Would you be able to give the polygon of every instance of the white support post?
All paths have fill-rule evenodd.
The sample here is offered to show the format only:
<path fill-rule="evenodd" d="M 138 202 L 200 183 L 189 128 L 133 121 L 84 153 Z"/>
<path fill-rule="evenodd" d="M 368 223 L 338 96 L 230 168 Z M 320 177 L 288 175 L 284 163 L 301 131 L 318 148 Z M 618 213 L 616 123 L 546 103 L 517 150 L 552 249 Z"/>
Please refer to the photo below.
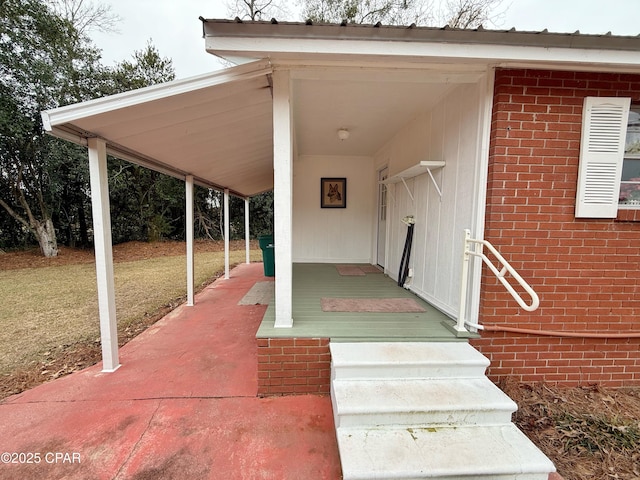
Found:
<path fill-rule="evenodd" d="M 245 243 L 246 259 L 246 263 L 249 264 L 250 262 L 250 217 L 249 210 L 250 202 L 249 198 L 245 198 Z"/>
<path fill-rule="evenodd" d="M 194 306 L 194 183 L 193 176 L 187 175 L 185 179 L 186 219 L 186 264 L 187 286 L 187 306 Z"/>
<path fill-rule="evenodd" d="M 274 164 L 274 228 L 275 270 L 276 274 L 275 285 L 275 328 L 289 328 L 293 327 L 292 304 L 292 213 L 293 182 L 292 115 L 290 76 L 289 71 L 273 71 L 273 126 Z"/>
<path fill-rule="evenodd" d="M 88 138 L 88 151 L 93 222 L 97 285 L 103 365 L 103 372 L 113 372 L 119 367 L 117 326 L 111 229 L 106 147 L 105 141 L 97 138 Z"/>
<path fill-rule="evenodd" d="M 229 239 L 230 225 L 229 198 L 229 190 L 225 188 L 224 193 L 224 238 L 225 260 L 225 280 L 230 278 L 229 268 L 230 270 L 229 261 Z"/>

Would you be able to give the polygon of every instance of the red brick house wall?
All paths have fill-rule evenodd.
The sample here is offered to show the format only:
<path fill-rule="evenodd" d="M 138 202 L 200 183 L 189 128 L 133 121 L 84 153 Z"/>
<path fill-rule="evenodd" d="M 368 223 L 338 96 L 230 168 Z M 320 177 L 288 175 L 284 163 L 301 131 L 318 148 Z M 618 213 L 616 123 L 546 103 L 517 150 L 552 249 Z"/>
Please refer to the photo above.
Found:
<path fill-rule="evenodd" d="M 583 101 L 586 96 L 632 97 L 632 104 L 640 104 L 640 75 L 537 70 L 503 69 L 496 72 L 491 134 L 485 235 L 537 291 L 541 300 L 539 309 L 531 313 L 520 310 L 504 289 L 487 271 L 483 272 L 480 319 L 483 324 L 553 331 L 622 335 L 623 338 L 570 338 L 486 331 L 473 344 L 493 361 L 488 374 L 495 380 L 509 376 L 521 381 L 546 381 L 566 385 L 597 383 L 610 386 L 640 385 L 640 338 L 628 338 L 631 332 L 640 333 L 640 211 L 620 210 L 617 219 L 575 219 L 574 214 L 577 183 Z"/>

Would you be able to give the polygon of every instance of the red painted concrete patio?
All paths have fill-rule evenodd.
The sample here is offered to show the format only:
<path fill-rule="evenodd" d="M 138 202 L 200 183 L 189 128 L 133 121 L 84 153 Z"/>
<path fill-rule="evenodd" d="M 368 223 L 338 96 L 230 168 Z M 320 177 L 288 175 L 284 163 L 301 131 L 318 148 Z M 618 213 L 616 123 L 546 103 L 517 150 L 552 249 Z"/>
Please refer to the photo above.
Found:
<path fill-rule="evenodd" d="M 265 310 L 264 306 L 237 306 L 238 302 L 256 281 L 265 280 L 261 263 L 234 268 L 229 280 L 219 279 L 199 294 L 194 307 L 181 306 L 120 350 L 121 367 L 115 373 L 102 373 L 100 364 L 9 398 L 0 403 L 0 479 L 340 479 L 341 472 L 329 397 L 311 395 L 263 398 L 257 398 L 257 358 L 255 334 Z M 13 457 L 17 462 L 31 460 L 32 464 L 8 463 L 5 452 L 25 455 Z"/>

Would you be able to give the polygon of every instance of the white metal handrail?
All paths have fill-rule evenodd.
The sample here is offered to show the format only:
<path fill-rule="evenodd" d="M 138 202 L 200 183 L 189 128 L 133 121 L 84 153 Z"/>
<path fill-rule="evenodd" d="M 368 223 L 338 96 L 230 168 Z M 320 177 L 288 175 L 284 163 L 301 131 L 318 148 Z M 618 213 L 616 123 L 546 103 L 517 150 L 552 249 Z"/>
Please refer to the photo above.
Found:
<path fill-rule="evenodd" d="M 472 239 L 469 228 L 465 230 L 461 284 L 460 307 L 456 330 L 461 332 L 466 331 L 465 325 L 469 262 L 472 255 L 481 258 L 491 271 L 516 301 L 521 308 L 530 312 L 536 310 L 539 306 L 539 298 L 534 290 L 502 256 L 491 243 L 485 240 Z M 514 288 L 505 277 L 507 273 L 518 283 L 531 298 L 530 304 L 527 304 L 522 297 Z M 483 252 L 485 246 L 499 262 L 500 271 Z"/>

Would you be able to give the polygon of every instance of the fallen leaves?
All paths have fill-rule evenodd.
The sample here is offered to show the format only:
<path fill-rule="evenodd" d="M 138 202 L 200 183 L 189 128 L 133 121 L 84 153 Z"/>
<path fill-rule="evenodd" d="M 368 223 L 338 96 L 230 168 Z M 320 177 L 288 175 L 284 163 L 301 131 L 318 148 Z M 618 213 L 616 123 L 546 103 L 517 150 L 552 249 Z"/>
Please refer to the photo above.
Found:
<path fill-rule="evenodd" d="M 594 385 L 574 388 L 553 387 L 545 384 L 518 384 L 514 382 L 508 382 L 500 386 L 520 407 L 513 420 L 541 450 L 554 461 L 559 473 L 567 480 L 599 480 L 610 478 L 629 480 L 640 480 L 640 388 L 608 389 Z"/>

